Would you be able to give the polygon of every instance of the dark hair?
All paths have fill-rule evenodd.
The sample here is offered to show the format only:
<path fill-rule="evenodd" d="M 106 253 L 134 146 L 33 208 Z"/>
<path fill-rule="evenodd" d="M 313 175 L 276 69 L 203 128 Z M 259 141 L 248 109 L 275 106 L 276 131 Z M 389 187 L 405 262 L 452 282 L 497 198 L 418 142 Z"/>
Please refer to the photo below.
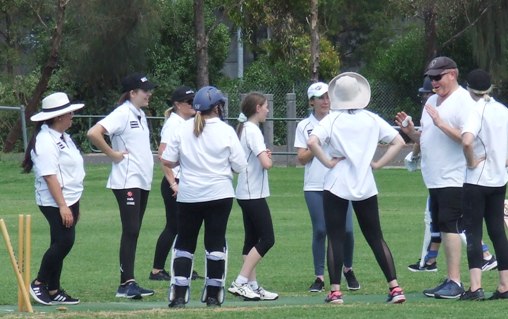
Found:
<path fill-rule="evenodd" d="M 249 118 L 256 113 L 258 105 L 262 105 L 267 101 L 266 97 L 262 93 L 256 92 L 251 92 L 244 98 L 241 104 L 241 111 L 247 118 Z M 244 125 L 243 121 L 237 125 L 236 133 L 240 139 Z"/>
<path fill-rule="evenodd" d="M 33 162 L 31 156 L 31 151 L 33 150 L 36 155 L 37 153 L 35 147 L 36 138 L 40 131 L 43 124 L 47 124 L 49 126 L 52 124 L 55 119 L 56 118 L 52 118 L 45 121 L 43 121 L 37 122 L 30 140 L 27 146 L 21 166 L 23 168 L 22 172 L 25 173 L 30 173 L 33 167 Z"/>

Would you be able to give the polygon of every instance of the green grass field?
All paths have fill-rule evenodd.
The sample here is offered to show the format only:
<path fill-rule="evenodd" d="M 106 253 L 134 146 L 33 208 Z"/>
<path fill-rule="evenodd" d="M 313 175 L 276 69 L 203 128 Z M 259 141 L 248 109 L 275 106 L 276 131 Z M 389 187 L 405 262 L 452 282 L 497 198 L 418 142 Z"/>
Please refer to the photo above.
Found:
<path fill-rule="evenodd" d="M 55 307 L 34 305 L 35 318 L 156 318 L 176 316 L 180 318 L 328 318 L 334 316 L 343 316 L 359 318 L 470 318 L 474 317 L 505 318 L 506 301 L 462 302 L 452 300 L 436 300 L 424 297 L 421 290 L 437 285 L 445 276 L 444 256 L 440 255 L 437 273 L 411 273 L 406 267 L 419 257 L 423 232 L 423 215 L 426 193 L 420 174 L 398 169 L 385 169 L 376 172 L 383 232 L 394 256 L 400 284 L 406 292 L 407 302 L 401 305 L 385 305 L 387 286 L 383 276 L 355 221 L 356 238 L 354 268 L 362 287 L 358 292 L 344 291 L 344 305 L 338 306 L 324 304 L 325 293 L 311 294 L 306 290 L 313 279 L 310 221 L 302 193 L 303 168 L 275 168 L 270 171 L 271 196 L 269 201 L 275 228 L 276 244 L 257 268 L 259 282 L 268 289 L 280 293 L 279 300 L 272 302 L 244 302 L 228 295 L 221 309 L 208 309 L 198 301 L 204 280 L 193 281 L 191 302 L 185 310 L 167 309 L 167 282 L 152 282 L 147 279 L 151 268 L 156 240 L 164 224 L 163 204 L 159 188 L 161 173 L 157 167 L 147 210 L 139 239 L 136 262 L 136 278 L 142 286 L 157 290 L 155 295 L 139 301 L 114 298 L 119 281 L 118 249 L 120 233 L 120 224 L 117 205 L 112 192 L 104 188 L 110 165 L 86 165 L 85 191 L 81 203 L 81 218 L 77 227 L 77 236 L 75 245 L 65 262 L 61 285 L 72 295 L 81 299 L 81 305 L 67 307 L 67 312 L 58 312 Z M 48 245 L 49 235 L 47 223 L 35 204 L 33 190 L 33 174 L 20 174 L 19 163 L 12 156 L 0 155 L 0 217 L 6 221 L 15 251 L 17 247 L 18 213 L 32 214 L 32 278 L 36 275 L 41 257 Z M 17 312 L 16 281 L 3 240 L 0 246 L 0 317 L 10 318 L 27 317 Z M 241 252 L 243 229 L 239 207 L 235 203 L 229 222 L 227 235 L 229 244 L 228 284 L 236 277 L 241 265 Z M 488 296 L 496 289 L 497 271 L 484 272 L 484 288 Z M 201 243 L 195 255 L 195 269 L 203 275 L 204 255 Z M 463 248 L 463 281 L 467 288 L 469 281 L 465 253 Z"/>

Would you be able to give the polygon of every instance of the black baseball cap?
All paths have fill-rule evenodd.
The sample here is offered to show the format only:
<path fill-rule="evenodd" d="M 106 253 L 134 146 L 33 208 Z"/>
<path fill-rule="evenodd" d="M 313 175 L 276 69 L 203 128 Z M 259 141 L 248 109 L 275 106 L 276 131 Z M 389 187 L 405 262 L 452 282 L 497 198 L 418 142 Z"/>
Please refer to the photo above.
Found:
<path fill-rule="evenodd" d="M 151 90 L 159 86 L 149 81 L 145 74 L 141 73 L 133 73 L 123 78 L 121 82 L 122 86 L 122 93 L 137 89 L 147 90 Z"/>
<path fill-rule="evenodd" d="M 429 76 L 436 76 L 443 73 L 445 70 L 450 69 L 456 69 L 457 65 L 454 60 L 448 57 L 442 56 L 440 57 L 434 58 L 429 64 L 424 74 L 424 75 Z"/>
<path fill-rule="evenodd" d="M 179 102 L 191 100 L 193 99 L 195 95 L 195 91 L 191 88 L 187 86 L 180 86 L 173 91 L 171 98 L 171 103 L 175 102 Z"/>
<path fill-rule="evenodd" d="M 481 69 L 476 69 L 472 71 L 467 75 L 467 84 L 468 88 L 478 91 L 486 91 L 490 89 L 491 85 L 491 79 L 490 74 L 485 71 Z"/>

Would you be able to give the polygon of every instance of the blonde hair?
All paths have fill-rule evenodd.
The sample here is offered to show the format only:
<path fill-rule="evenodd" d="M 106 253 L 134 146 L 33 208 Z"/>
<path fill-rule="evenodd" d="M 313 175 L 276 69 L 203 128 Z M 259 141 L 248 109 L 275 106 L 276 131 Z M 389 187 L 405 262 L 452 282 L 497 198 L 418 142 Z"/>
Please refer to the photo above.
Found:
<path fill-rule="evenodd" d="M 262 105 L 267 101 L 266 97 L 262 93 L 256 92 L 251 92 L 244 98 L 241 104 L 241 112 L 248 118 L 256 114 L 258 105 Z M 240 139 L 243 129 L 245 123 L 241 122 L 237 125 L 236 132 Z"/>

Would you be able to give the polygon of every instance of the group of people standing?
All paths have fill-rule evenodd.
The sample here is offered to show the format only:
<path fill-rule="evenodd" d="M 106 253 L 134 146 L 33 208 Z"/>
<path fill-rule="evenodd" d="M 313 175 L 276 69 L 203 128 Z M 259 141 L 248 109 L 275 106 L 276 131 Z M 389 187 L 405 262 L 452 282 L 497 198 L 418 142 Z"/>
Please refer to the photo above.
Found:
<path fill-rule="evenodd" d="M 271 152 L 266 146 L 259 125 L 268 118 L 268 102 L 262 94 L 250 93 L 243 99 L 236 131 L 223 121 L 226 98 L 215 86 L 205 86 L 195 93 L 190 87 L 179 87 L 173 92 L 162 131 L 158 152 L 164 175 L 160 184 L 166 212 L 166 224 L 158 239 L 149 280 L 170 280 L 169 308 L 181 308 L 188 303 L 198 236 L 204 223 L 205 282 L 200 300 L 211 307 L 221 306 L 227 291 L 246 300 L 276 300 L 279 294 L 264 289 L 257 280 L 256 266 L 275 243 L 273 224 L 267 201 L 269 195 L 268 171 L 273 165 Z M 447 279 L 437 287 L 423 291 L 426 296 L 467 300 L 485 299 L 481 281 L 481 270 L 483 265 L 482 222 L 484 217 L 497 257 L 500 282 L 491 299 L 508 298 L 508 244 L 503 226 L 504 200 L 508 175 L 506 171 L 508 148 L 508 110 L 489 95 L 492 88 L 489 74 L 479 69 L 468 74 L 468 91 L 457 85 L 458 70 L 454 61 L 444 56 L 431 61 L 425 72 L 435 93 L 428 98 L 422 113 L 421 130 L 417 131 L 410 117 L 402 111 L 396 115 L 396 124 L 421 147 L 421 169 L 429 194 L 428 206 L 434 223 L 433 232 L 440 233 L 445 251 L 448 270 Z M 325 254 L 331 289 L 324 302 L 342 304 L 341 279 L 344 275 L 349 290 L 361 289 L 353 269 L 353 212 L 388 284 L 388 303 L 402 303 L 407 299 L 398 283 L 393 257 L 381 230 L 376 186 L 373 171 L 386 165 L 396 156 L 405 143 L 398 131 L 377 115 L 367 110 L 371 95 L 369 81 L 356 72 L 344 72 L 327 83 L 312 83 L 307 92 L 312 114 L 297 125 L 295 144 L 298 161 L 305 166 L 304 194 L 313 227 L 312 246 L 315 280 L 309 288 L 311 292 L 324 291 Z M 83 107 L 82 103 L 71 104 L 65 93 L 54 93 L 43 99 L 41 112 L 31 117 L 37 124 L 23 162 L 24 172 L 34 171 L 36 202 L 50 226 L 51 243 L 42 260 L 38 274 L 31 284 L 30 293 L 37 302 L 47 305 L 80 303 L 61 288 L 60 279 L 64 259 L 73 246 L 85 173 L 82 156 L 66 131 L 71 126 L 73 112 Z M 154 162 L 149 141 L 149 128 L 143 108 L 147 106 L 156 85 L 139 72 L 122 79 L 122 94 L 115 109 L 87 132 L 89 140 L 113 161 L 107 184 L 118 202 L 122 229 L 119 253 L 121 279 L 115 297 L 135 299 L 153 295 L 155 291 L 140 287 L 135 278 L 134 265 L 137 242 L 151 188 Z M 226 227 L 235 197 L 241 209 L 245 233 L 242 266 L 235 280 L 226 288 L 228 253 Z M 460 280 L 460 234 L 465 230 L 471 286 L 466 292 Z M 373 159 L 379 141 L 389 145 L 378 160 Z M 170 273 L 163 267 L 171 251 Z M 233 185 L 233 173 L 239 173 L 236 190 Z"/>
<path fill-rule="evenodd" d="M 161 133 L 161 142 L 158 151 L 164 174 L 161 184 L 161 190 L 166 212 L 166 224 L 157 241 L 152 270 L 149 276 L 150 280 L 170 280 L 169 307 L 183 307 L 188 302 L 190 281 L 193 277 L 193 259 L 200 229 L 203 223 L 205 230 L 206 272 L 202 300 L 209 306 L 220 306 L 224 299 L 228 252 L 225 233 L 235 196 L 242 209 L 245 229 L 244 264 L 238 276 L 227 290 L 248 300 L 276 300 L 278 295 L 261 287 L 257 281 L 255 267 L 275 242 L 272 221 L 266 199 L 269 195 L 267 170 L 272 167 L 271 152 L 266 146 L 258 124 L 266 120 L 269 108 L 263 94 L 250 93 L 243 102 L 237 134 L 234 129 L 223 121 L 226 98 L 216 87 L 207 86 L 195 93 L 190 87 L 179 87 L 172 93 L 171 106 L 166 112 L 166 120 Z M 43 258 L 38 275 L 31 283 L 30 292 L 35 301 L 45 305 L 76 304 L 81 301 L 68 295 L 60 286 L 60 277 L 64 259 L 73 246 L 85 173 L 82 156 L 66 131 L 71 125 L 74 111 L 82 108 L 84 104 L 71 104 L 66 94 L 59 92 L 43 98 L 41 112 L 30 118 L 37 124 L 22 165 L 25 172 L 34 171 L 36 202 L 50 224 L 51 244 Z M 122 228 L 119 253 L 120 267 L 120 282 L 115 297 L 135 299 L 153 295 L 154 291 L 140 286 L 135 279 L 134 268 L 137 243 L 151 188 L 154 163 L 149 141 L 149 128 L 143 108 L 148 106 L 152 91 L 157 85 L 149 81 L 143 73 L 133 73 L 122 80 L 122 93 L 115 109 L 86 133 L 91 142 L 112 160 L 112 169 L 107 183 L 118 203 Z M 163 268 L 172 246 L 171 275 Z M 233 172 L 238 173 L 240 182 L 235 192 L 233 185 Z"/>
<path fill-rule="evenodd" d="M 421 146 L 421 170 L 425 184 L 429 191 L 429 209 L 435 232 L 439 232 L 445 251 L 447 267 L 447 278 L 438 286 L 423 291 L 426 296 L 445 299 L 482 300 L 486 298 L 481 283 L 481 272 L 484 265 L 484 250 L 482 240 L 483 222 L 485 218 L 488 233 L 497 256 L 497 267 L 499 274 L 499 284 L 489 299 L 508 299 L 508 244 L 504 227 L 504 201 L 508 176 L 507 172 L 508 136 L 508 111 L 505 106 L 495 101 L 490 95 L 492 88 L 490 74 L 480 69 L 471 71 L 467 76 L 467 89 L 462 88 L 458 83 L 459 72 L 455 61 L 448 57 L 437 57 L 430 62 L 425 72 L 431 82 L 434 95 L 429 97 L 422 111 L 420 131 L 415 130 L 414 124 L 405 112 L 397 113 L 396 122 L 409 137 Z M 466 236 L 468 263 L 470 275 L 470 287 L 466 292 L 460 278 L 461 240 L 460 235 L 464 231 Z"/>

